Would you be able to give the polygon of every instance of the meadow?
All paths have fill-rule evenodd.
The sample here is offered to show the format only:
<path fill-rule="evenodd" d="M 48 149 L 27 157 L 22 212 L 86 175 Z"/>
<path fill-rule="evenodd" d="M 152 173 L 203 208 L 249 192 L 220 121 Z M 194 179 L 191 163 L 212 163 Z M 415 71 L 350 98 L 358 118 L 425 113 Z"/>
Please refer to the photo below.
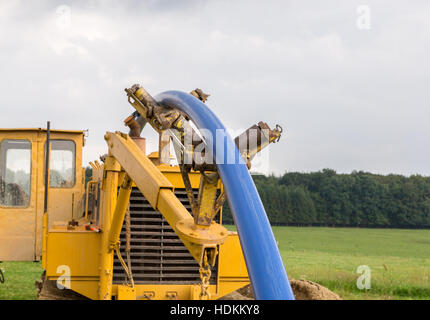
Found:
<path fill-rule="evenodd" d="M 0 283 L 0 300 L 32 300 L 37 298 L 37 293 L 35 285 L 36 281 L 41 279 L 42 270 L 40 262 L 0 262 L 0 268 L 3 270 L 5 281 L 4 283 Z"/>
<path fill-rule="evenodd" d="M 305 279 L 317 282 L 327 287 L 338 294 L 344 299 L 430 299 L 430 230 L 376 229 L 346 228 L 294 227 L 273 227 L 274 233 L 289 276 L 296 279 Z M 360 290 L 357 286 L 357 278 L 362 275 L 356 271 L 359 266 L 368 266 L 370 270 L 370 289 L 364 289 Z"/>
<path fill-rule="evenodd" d="M 275 236 L 279 244 L 279 248 L 290 278 L 311 280 L 320 283 L 338 294 L 344 299 L 430 299 L 430 230 L 376 229 L 345 228 L 301 227 L 273 227 Z M 30 262 L 2 262 L 0 266 L 4 271 L 6 282 L 0 285 L 0 299 L 36 299 L 35 281 L 39 279 L 42 271 L 40 263 Z M 357 268 L 364 265 L 370 267 L 370 289 L 364 289 L 360 290 L 357 286 L 357 279 L 361 274 L 357 272 Z"/>

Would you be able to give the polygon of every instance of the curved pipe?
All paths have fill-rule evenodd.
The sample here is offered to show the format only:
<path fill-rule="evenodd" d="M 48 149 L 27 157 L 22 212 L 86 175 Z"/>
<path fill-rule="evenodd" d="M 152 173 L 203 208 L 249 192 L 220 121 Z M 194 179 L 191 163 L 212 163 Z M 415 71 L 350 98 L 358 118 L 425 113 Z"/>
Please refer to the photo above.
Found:
<path fill-rule="evenodd" d="M 162 105 L 178 109 L 186 114 L 197 126 L 201 130 L 208 148 L 216 162 L 217 168 L 223 183 L 238 232 L 246 263 L 256 299 L 265 300 L 293 300 L 294 297 L 286 271 L 264 208 L 254 183 L 242 158 L 232 138 L 227 132 L 225 127 L 215 114 L 203 103 L 192 95 L 178 91 L 167 91 L 156 96 L 155 99 Z M 233 164 L 226 163 L 228 159 L 236 159 Z M 205 135 L 204 131 L 211 133 Z"/>

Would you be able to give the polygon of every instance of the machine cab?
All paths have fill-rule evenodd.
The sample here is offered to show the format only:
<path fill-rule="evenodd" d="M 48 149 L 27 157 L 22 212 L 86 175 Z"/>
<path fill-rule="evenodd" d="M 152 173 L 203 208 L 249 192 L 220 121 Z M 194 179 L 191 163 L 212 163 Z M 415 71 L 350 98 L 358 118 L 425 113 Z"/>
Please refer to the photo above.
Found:
<path fill-rule="evenodd" d="M 46 134 L 46 129 L 0 129 L 0 261 L 36 261 L 41 259 L 42 251 L 42 220 L 43 216 L 45 187 L 44 183 Z M 82 167 L 82 148 L 84 144 L 84 131 L 50 130 L 51 143 L 48 202 L 49 221 L 65 221 L 70 220 L 79 215 L 83 209 L 84 180 L 85 178 Z"/>

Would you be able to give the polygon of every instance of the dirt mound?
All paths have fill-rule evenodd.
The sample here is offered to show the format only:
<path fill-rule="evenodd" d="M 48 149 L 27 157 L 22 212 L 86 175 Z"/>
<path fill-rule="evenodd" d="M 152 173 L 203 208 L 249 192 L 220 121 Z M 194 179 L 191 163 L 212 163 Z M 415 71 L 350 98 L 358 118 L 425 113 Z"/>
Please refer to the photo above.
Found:
<path fill-rule="evenodd" d="M 296 300 L 341 300 L 340 296 L 330 290 L 329 289 L 314 282 L 306 280 L 297 280 L 291 279 L 290 283 L 295 296 Z"/>
<path fill-rule="evenodd" d="M 329 289 L 314 282 L 306 280 L 297 280 L 291 279 L 290 281 L 292 289 L 294 293 L 296 300 L 341 300 L 340 296 L 329 290 Z M 254 296 L 252 291 L 252 287 L 248 285 L 222 298 L 224 300 L 253 300 Z"/>

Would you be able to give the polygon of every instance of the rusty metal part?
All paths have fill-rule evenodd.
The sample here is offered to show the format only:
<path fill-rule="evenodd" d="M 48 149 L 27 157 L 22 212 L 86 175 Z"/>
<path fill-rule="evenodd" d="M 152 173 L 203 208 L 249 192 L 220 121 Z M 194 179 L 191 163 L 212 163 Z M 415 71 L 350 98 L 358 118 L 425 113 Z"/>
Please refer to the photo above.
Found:
<path fill-rule="evenodd" d="M 79 225 L 79 222 L 73 219 L 68 222 L 68 226 L 75 227 Z"/>
<path fill-rule="evenodd" d="M 278 125 L 272 130 L 265 122 L 260 121 L 257 125 L 253 125 L 240 135 L 235 138 L 235 143 L 238 148 L 241 156 L 246 163 L 249 170 L 251 166 L 251 161 L 255 156 L 260 151 L 271 143 L 278 142 L 281 136 L 282 131 L 282 127 Z"/>
<path fill-rule="evenodd" d="M 201 89 L 197 88 L 196 89 L 190 92 L 190 94 L 197 98 L 203 102 L 206 102 L 208 97 L 211 95 L 209 94 L 204 93 Z"/>
<path fill-rule="evenodd" d="M 159 151 L 158 153 L 159 157 L 158 159 L 160 164 L 170 164 L 170 145 L 171 137 L 168 131 L 164 130 L 159 132 Z"/>
<path fill-rule="evenodd" d="M 254 125 L 238 136 L 234 140 L 249 170 L 251 167 L 251 161 L 255 156 L 259 152 L 270 144 L 278 142 L 283 131 L 281 126 L 277 125 L 273 130 L 264 122 L 259 122 L 258 125 Z M 215 163 L 202 163 L 194 161 L 196 157 L 190 156 L 193 160 L 192 165 L 192 169 L 196 171 L 218 171 Z M 192 149 L 204 141 L 196 137 L 192 142 Z M 205 156 L 203 152 L 201 156 Z"/>
<path fill-rule="evenodd" d="M 155 119 L 152 121 L 156 127 L 157 125 L 159 130 L 165 130 L 171 128 L 173 123 L 179 118 L 180 114 L 176 111 L 172 109 L 168 109 L 163 107 L 158 107 L 154 113 Z"/>
<path fill-rule="evenodd" d="M 199 297 L 200 300 L 210 300 L 211 295 L 209 291 L 210 278 L 211 276 L 211 270 L 208 261 L 207 253 L 205 253 L 204 257 L 203 262 L 200 267 L 199 270 L 201 282 L 200 287 L 201 285 L 201 291 Z"/>
<path fill-rule="evenodd" d="M 106 159 L 108 155 L 106 154 L 102 155 L 99 157 L 99 158 L 102 163 L 105 163 Z"/>
<path fill-rule="evenodd" d="M 134 84 L 131 88 L 126 88 L 125 90 L 128 96 L 128 102 L 133 105 L 142 117 L 147 118 L 151 118 L 153 110 L 156 101 L 146 92 L 147 91 L 138 84 Z M 138 90 L 140 90 L 140 100 L 136 95 Z"/>
<path fill-rule="evenodd" d="M 197 207 L 195 211 L 194 217 L 194 221 L 196 225 L 206 226 L 210 225 L 215 215 L 214 213 L 216 197 L 218 181 L 219 181 L 219 176 L 217 172 L 212 172 L 208 173 L 202 172 L 201 174 L 199 190 Z"/>
<path fill-rule="evenodd" d="M 128 96 L 128 102 L 137 110 L 132 115 L 126 118 L 125 122 L 130 128 L 130 136 L 136 136 L 140 135 L 139 120 L 143 117 L 160 134 L 159 141 L 159 163 L 170 163 L 170 148 L 169 146 L 171 139 L 172 132 L 165 132 L 171 129 L 175 129 L 179 131 L 179 135 L 174 135 L 180 140 L 183 147 L 184 132 L 187 125 L 187 117 L 177 110 L 159 105 L 156 101 L 144 88 L 139 85 L 133 85 L 131 88 L 125 89 Z M 190 93 L 202 101 L 206 101 L 209 95 L 197 88 Z M 191 131 L 194 138 L 192 142 L 192 148 L 193 148 L 204 142 L 198 136 L 192 128 Z M 216 171 L 216 165 L 198 168 L 199 171 Z M 179 143 L 173 139 L 174 145 Z M 176 147 L 175 151 L 178 157 L 178 151 Z M 193 158 L 193 163 L 196 163 Z"/>
<path fill-rule="evenodd" d="M 189 173 L 190 169 L 189 167 L 183 164 L 180 164 L 179 166 L 181 174 L 189 201 L 191 209 L 193 215 L 195 217 L 198 206 L 197 200 L 195 199 L 192 188 L 188 173 Z"/>
<path fill-rule="evenodd" d="M 213 220 L 221 209 L 222 208 L 225 201 L 227 197 L 225 192 L 223 190 L 215 202 L 212 219 Z"/>
<path fill-rule="evenodd" d="M 278 136 L 275 142 L 278 142 L 280 140 L 282 132 L 283 132 L 283 128 L 278 124 L 276 124 L 276 126 L 274 130 L 272 130 L 274 135 L 277 135 Z"/>
<path fill-rule="evenodd" d="M 281 126 L 278 123 L 275 128 L 276 129 L 271 129 L 267 124 L 267 123 L 260 121 L 258 124 L 258 126 L 264 135 L 266 135 L 266 139 L 267 137 L 269 141 L 269 143 L 273 143 L 279 141 L 281 134 L 283 130 Z M 268 137 L 267 135 L 268 133 Z"/>
<path fill-rule="evenodd" d="M 213 219 L 221 209 L 226 197 L 223 193 L 216 199 L 216 187 L 219 177 L 217 173 L 217 168 L 215 164 L 203 163 L 196 161 L 195 157 L 194 150 L 199 144 L 204 143 L 202 139 L 196 138 L 198 136 L 191 127 L 191 133 L 194 137 L 189 150 L 184 147 L 185 131 L 187 127 L 187 117 L 176 110 L 159 105 L 153 97 L 142 87 L 138 85 L 134 85 L 130 88 L 125 90 L 127 93 L 129 102 L 133 105 L 140 117 L 144 117 L 156 130 L 159 134 L 159 163 L 170 163 L 170 146 L 171 136 L 170 129 L 178 129 L 179 133 L 175 135 L 177 141 L 173 142 L 179 145 L 175 147 L 176 156 L 183 162 L 179 166 L 196 225 L 206 226 L 210 225 Z M 250 169 L 252 160 L 256 153 L 271 143 L 279 141 L 283 129 L 278 124 L 273 130 L 265 122 L 259 122 L 258 124 L 251 127 L 235 139 L 235 142 L 249 170 Z M 203 172 L 199 193 L 197 201 L 192 191 L 191 185 L 188 174 L 191 169 L 198 171 Z M 209 96 L 200 89 L 196 87 L 190 94 L 202 101 L 205 102 Z M 125 120 L 137 132 L 135 118 L 131 116 Z M 192 165 L 184 165 L 184 159 L 191 153 Z M 210 174 L 216 176 L 215 181 L 209 181 L 207 174 L 205 177 L 205 172 L 211 172 Z M 183 148 L 182 154 L 179 150 L 180 146 Z"/>
<path fill-rule="evenodd" d="M 217 169 L 216 164 L 210 164 L 204 163 L 198 164 L 195 162 L 193 162 L 192 167 L 194 171 L 198 171 L 202 172 L 206 171 L 210 171 L 214 172 L 218 170 Z"/>
<path fill-rule="evenodd" d="M 178 119 L 181 115 L 177 110 L 159 105 L 155 100 L 144 88 L 138 85 L 134 85 L 130 88 L 126 88 L 125 90 L 128 96 L 128 101 L 137 111 L 143 118 L 147 120 L 156 131 L 159 132 L 162 130 L 170 129 L 172 126 Z"/>
<path fill-rule="evenodd" d="M 217 171 L 216 166 L 212 166 L 214 170 L 211 172 L 204 172 L 207 170 L 202 170 L 198 196 L 197 200 L 195 199 L 188 174 L 191 169 L 192 165 L 185 165 L 185 159 L 187 154 L 191 153 L 191 157 L 195 156 L 193 153 L 195 145 L 191 145 L 190 148 L 185 148 L 181 156 L 181 164 L 179 165 L 182 177 L 190 204 L 191 209 L 194 219 L 194 224 L 201 226 L 210 226 L 213 218 L 216 214 L 214 212 L 217 189 L 219 178 Z M 184 145 L 184 136 L 182 136 L 181 144 Z M 194 166 L 196 162 L 193 157 Z"/>
<path fill-rule="evenodd" d="M 138 113 L 134 112 L 124 120 L 124 122 L 125 126 L 129 127 L 130 131 L 129 132 L 129 136 L 133 138 L 137 138 L 140 137 L 142 131 L 147 122 L 144 118 L 140 117 Z"/>

